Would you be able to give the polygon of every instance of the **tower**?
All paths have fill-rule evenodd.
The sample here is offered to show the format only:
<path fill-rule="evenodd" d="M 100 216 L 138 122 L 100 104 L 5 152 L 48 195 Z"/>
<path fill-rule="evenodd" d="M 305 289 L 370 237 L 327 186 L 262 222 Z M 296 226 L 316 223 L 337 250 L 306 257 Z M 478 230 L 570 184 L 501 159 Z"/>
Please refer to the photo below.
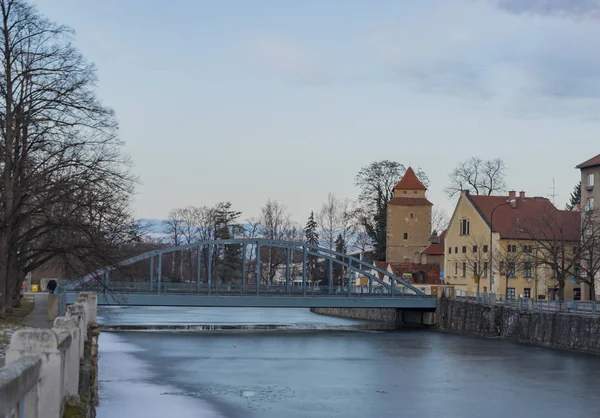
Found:
<path fill-rule="evenodd" d="M 432 209 L 432 203 L 428 201 L 425 195 L 427 188 L 417 177 L 413 169 L 409 167 L 401 180 L 394 186 L 393 197 L 387 204 L 387 226 L 386 261 L 400 263 L 420 263 L 420 253 L 430 245 Z"/>

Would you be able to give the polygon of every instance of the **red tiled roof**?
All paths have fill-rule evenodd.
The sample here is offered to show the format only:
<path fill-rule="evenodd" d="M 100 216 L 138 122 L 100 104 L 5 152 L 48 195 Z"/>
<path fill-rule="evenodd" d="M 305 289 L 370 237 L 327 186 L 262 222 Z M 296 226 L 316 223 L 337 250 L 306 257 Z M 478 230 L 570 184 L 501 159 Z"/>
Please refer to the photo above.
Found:
<path fill-rule="evenodd" d="M 440 266 L 436 264 L 400 263 L 390 263 L 383 261 L 374 261 L 374 264 L 379 268 L 387 271 L 388 264 L 390 266 L 394 275 L 404 280 L 406 280 L 411 284 L 416 285 L 420 284 L 439 285 L 443 284 L 439 277 L 440 275 Z M 424 273 L 422 281 L 415 279 L 414 275 L 421 272 Z M 412 273 L 413 277 L 406 279 L 402 278 L 404 273 Z M 381 280 L 383 280 L 382 274 L 378 274 Z"/>
<path fill-rule="evenodd" d="M 568 211 L 558 210 L 548 199 L 539 197 L 529 198 L 516 197 L 516 208 L 505 202 L 512 199 L 508 196 L 484 196 L 467 194 L 468 198 L 489 226 L 493 210 L 493 231 L 499 233 L 502 239 L 537 239 L 545 237 L 555 240 L 560 238 L 571 241 L 579 241 L 579 236 L 580 214 L 576 211 Z"/>
<path fill-rule="evenodd" d="M 423 252 L 427 255 L 444 255 L 444 245 L 442 244 L 430 244 Z"/>
<path fill-rule="evenodd" d="M 419 206 L 432 205 L 432 204 L 428 199 L 424 198 L 399 197 L 394 197 L 387 203 L 391 205 L 415 206 Z"/>
<path fill-rule="evenodd" d="M 594 157 L 576 166 L 576 168 L 582 169 L 591 167 L 598 166 L 600 165 L 600 154 L 599 154 Z"/>
<path fill-rule="evenodd" d="M 400 181 L 395 185 L 394 189 L 415 190 L 428 190 L 425 186 L 417 177 L 413 169 L 409 167 Z"/>

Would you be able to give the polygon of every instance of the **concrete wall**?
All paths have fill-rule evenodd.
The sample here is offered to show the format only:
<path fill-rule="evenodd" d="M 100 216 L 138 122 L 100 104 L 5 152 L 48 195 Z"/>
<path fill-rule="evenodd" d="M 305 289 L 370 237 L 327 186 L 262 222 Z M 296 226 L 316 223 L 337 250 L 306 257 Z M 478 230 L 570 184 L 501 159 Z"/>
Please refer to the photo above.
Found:
<path fill-rule="evenodd" d="M 66 315 L 56 318 L 52 329 L 26 328 L 13 333 L 6 355 L 6 366 L 0 369 L 0 414 L 30 418 L 49 418 L 74 417 L 91 418 L 95 416 L 95 407 L 97 403 L 97 333 L 96 316 L 97 300 L 95 294 L 81 293 L 76 303 L 68 308 Z"/>
<path fill-rule="evenodd" d="M 548 347 L 589 352 L 600 354 L 600 318 L 596 317 L 549 312 L 545 313 L 534 313 L 522 311 L 518 309 L 499 306 L 491 307 L 478 304 L 446 299 L 442 298 L 438 301 L 436 329 L 463 334 L 506 339 L 510 341 L 532 344 Z"/>
<path fill-rule="evenodd" d="M 364 320 L 378 322 L 395 325 L 399 328 L 427 325 L 433 325 L 434 313 L 396 309 L 397 308 L 310 308 L 311 312 L 324 315 L 352 319 Z"/>

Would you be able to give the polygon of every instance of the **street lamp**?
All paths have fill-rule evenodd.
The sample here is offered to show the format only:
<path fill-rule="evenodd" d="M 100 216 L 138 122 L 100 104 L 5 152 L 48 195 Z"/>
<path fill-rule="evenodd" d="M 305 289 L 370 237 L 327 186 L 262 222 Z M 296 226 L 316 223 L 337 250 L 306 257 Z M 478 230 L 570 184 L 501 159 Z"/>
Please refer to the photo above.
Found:
<path fill-rule="evenodd" d="M 502 203 L 493 208 L 490 219 L 490 246 L 489 251 L 490 249 L 489 261 L 490 283 L 490 292 L 495 294 L 494 289 L 493 256 L 493 217 L 496 210 L 500 207 L 516 202 L 515 198 L 510 200 L 506 200 Z"/>

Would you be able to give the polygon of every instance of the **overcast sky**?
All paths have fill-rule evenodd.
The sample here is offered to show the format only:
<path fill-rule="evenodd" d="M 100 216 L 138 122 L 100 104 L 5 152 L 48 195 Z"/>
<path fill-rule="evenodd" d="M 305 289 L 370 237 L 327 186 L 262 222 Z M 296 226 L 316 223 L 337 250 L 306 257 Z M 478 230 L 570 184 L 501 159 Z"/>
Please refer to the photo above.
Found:
<path fill-rule="evenodd" d="M 471 156 L 505 159 L 508 167 L 507 185 L 532 195 L 549 196 L 556 178 L 557 206 L 563 206 L 580 174 L 573 167 L 600 152 L 600 0 L 304 0 L 300 1 L 254 0 L 203 1 L 199 0 L 35 0 L 44 15 L 77 31 L 76 46 L 98 66 L 99 94 L 104 103 L 116 110 L 125 142 L 141 184 L 134 204 L 139 217 L 165 218 L 171 208 L 229 200 L 247 217 L 256 215 L 268 197 L 286 204 L 295 219 L 303 223 L 311 210 L 318 210 L 328 192 L 353 199 L 359 194 L 353 183 L 357 170 L 375 160 L 388 159 L 423 168 L 431 181 L 429 200 L 451 212 L 455 203 L 443 196 L 448 174 L 458 162 Z"/>

